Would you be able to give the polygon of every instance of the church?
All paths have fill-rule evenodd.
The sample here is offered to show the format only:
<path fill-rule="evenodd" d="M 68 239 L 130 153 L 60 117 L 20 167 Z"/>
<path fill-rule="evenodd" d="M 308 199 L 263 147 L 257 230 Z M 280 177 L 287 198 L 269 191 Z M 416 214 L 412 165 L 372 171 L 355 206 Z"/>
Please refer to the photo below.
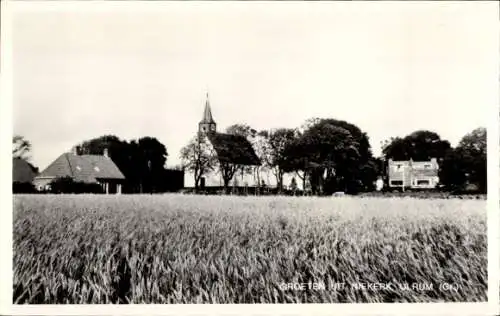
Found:
<path fill-rule="evenodd" d="M 256 188 L 260 185 L 266 187 L 276 187 L 276 180 L 273 174 L 267 170 L 263 170 L 261 161 L 257 155 L 252 144 L 255 140 L 250 136 L 247 138 L 243 136 L 217 132 L 217 125 L 213 117 L 209 99 L 207 94 L 205 105 L 202 118 L 198 125 L 198 133 L 202 133 L 206 136 L 216 155 L 219 163 L 226 163 L 236 165 L 239 167 L 245 167 L 246 172 L 238 171 L 236 172 L 229 183 L 229 187 L 233 190 L 237 188 L 241 191 L 247 188 Z M 200 188 L 213 189 L 223 189 L 224 183 L 223 177 L 218 168 L 204 175 L 200 182 Z M 184 182 L 186 187 L 194 187 L 194 176 L 192 172 L 185 172 Z M 284 182 L 285 186 L 288 183 Z"/>

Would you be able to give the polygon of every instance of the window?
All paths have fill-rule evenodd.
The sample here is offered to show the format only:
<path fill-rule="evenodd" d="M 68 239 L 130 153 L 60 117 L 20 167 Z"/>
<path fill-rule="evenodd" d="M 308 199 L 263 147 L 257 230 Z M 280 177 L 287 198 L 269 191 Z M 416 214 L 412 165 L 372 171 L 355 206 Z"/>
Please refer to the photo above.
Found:
<path fill-rule="evenodd" d="M 431 164 L 425 164 L 424 167 L 424 169 L 430 169 L 431 168 Z"/>
<path fill-rule="evenodd" d="M 402 164 L 396 164 L 395 166 L 394 164 L 393 170 L 397 172 L 403 171 L 402 170 Z"/>
<path fill-rule="evenodd" d="M 429 180 L 417 180 L 417 185 L 429 185 Z"/>
<path fill-rule="evenodd" d="M 403 181 L 401 180 L 394 180 L 390 181 L 391 185 L 398 186 L 399 186 L 403 185 Z"/>

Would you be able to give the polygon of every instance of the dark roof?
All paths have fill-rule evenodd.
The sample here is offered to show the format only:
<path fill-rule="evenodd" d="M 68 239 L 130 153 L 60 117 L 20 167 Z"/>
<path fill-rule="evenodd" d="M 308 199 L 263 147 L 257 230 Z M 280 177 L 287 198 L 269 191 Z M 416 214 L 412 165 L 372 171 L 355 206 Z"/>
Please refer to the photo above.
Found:
<path fill-rule="evenodd" d="M 245 137 L 238 135 L 216 133 L 208 134 L 208 137 L 217 154 L 218 158 L 220 162 L 230 163 L 242 165 L 260 165 L 261 163 L 249 141 Z"/>
<path fill-rule="evenodd" d="M 23 159 L 19 158 L 13 158 L 13 177 L 12 181 L 14 182 L 27 183 L 33 182 L 32 181 L 37 174 L 37 171 L 35 167 L 28 162 Z"/>
<path fill-rule="evenodd" d="M 77 155 L 70 153 L 65 153 L 60 156 L 42 172 L 36 178 L 53 177 L 70 177 L 77 181 L 89 183 L 95 183 L 99 179 L 125 179 L 122 173 L 112 160 L 104 156 L 96 155 Z"/>

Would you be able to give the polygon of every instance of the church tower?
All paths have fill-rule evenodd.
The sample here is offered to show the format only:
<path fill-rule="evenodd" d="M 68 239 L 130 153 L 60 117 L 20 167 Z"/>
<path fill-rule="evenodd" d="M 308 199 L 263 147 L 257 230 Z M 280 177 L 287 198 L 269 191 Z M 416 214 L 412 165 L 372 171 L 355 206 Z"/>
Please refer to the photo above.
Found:
<path fill-rule="evenodd" d="M 209 100 L 208 94 L 207 92 L 207 97 L 205 105 L 205 107 L 202 119 L 199 123 L 199 132 L 202 133 L 215 133 L 216 131 L 216 124 L 212 116 Z"/>

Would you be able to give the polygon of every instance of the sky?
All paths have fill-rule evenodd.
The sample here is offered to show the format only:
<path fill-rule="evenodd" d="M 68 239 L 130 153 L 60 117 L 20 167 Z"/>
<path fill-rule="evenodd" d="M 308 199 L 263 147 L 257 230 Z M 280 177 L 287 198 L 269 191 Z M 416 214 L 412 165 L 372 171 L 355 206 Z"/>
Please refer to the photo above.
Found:
<path fill-rule="evenodd" d="M 496 99 L 498 78 L 497 8 L 494 3 L 446 2 L 321 3 L 315 2 L 270 3 L 194 2 L 148 3 L 139 7 L 93 3 L 89 5 L 53 5 L 49 8 L 26 3 L 16 6 L 12 17 L 13 133 L 25 136 L 32 144 L 32 162 L 42 169 L 77 143 L 106 134 L 112 134 L 127 140 L 148 136 L 155 137 L 167 147 L 169 166 L 180 164 L 179 151 L 194 135 L 202 116 L 207 90 L 218 131 L 236 123 L 245 123 L 258 130 L 282 127 L 298 127 L 311 117 L 336 118 L 354 123 L 368 134 L 374 155 L 380 155 L 380 142 L 394 136 L 405 136 L 414 131 L 424 129 L 434 131 L 454 145 L 467 133 L 480 126 L 487 126 L 493 103 Z"/>

